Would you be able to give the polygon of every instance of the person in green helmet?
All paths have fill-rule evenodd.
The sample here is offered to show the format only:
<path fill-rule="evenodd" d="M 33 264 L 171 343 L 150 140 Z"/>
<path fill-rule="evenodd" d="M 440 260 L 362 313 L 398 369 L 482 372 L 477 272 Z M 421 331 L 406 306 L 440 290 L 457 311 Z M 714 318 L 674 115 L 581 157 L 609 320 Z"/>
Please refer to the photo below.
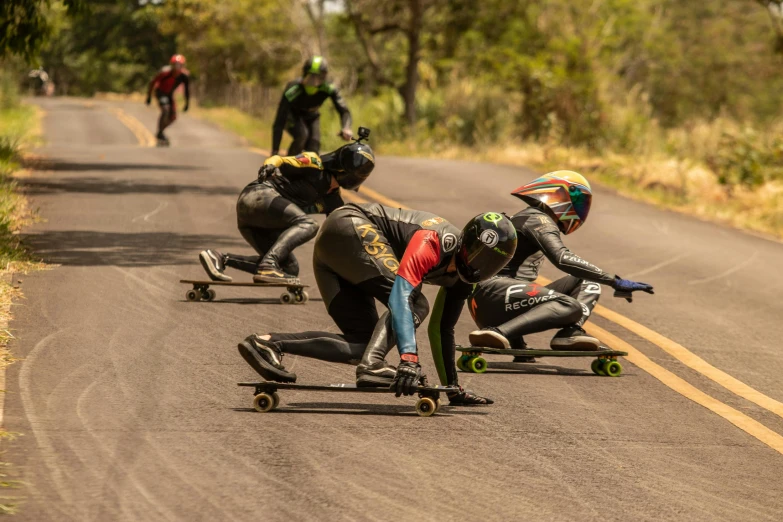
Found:
<path fill-rule="evenodd" d="M 287 151 L 287 156 L 294 156 L 304 151 L 318 153 L 321 145 L 320 120 L 320 107 L 329 97 L 341 118 L 341 127 L 340 136 L 346 141 L 350 141 L 353 135 L 351 129 L 352 120 L 350 112 L 338 89 L 327 81 L 328 67 L 326 59 L 320 56 L 314 56 L 304 63 L 302 77 L 288 83 L 281 99 L 273 126 L 273 134 L 271 155 L 278 155 L 284 129 L 292 136 L 293 140 Z"/>

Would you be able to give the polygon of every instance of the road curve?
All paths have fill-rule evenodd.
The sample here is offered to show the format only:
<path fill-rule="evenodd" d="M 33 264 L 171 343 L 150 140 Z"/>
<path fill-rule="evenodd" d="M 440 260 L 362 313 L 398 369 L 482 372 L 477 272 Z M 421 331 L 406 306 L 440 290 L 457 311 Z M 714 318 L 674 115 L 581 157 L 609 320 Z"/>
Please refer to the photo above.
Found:
<path fill-rule="evenodd" d="M 445 408 L 441 415 L 424 420 L 413 413 L 411 401 L 385 396 L 282 392 L 281 410 L 264 415 L 251 410 L 252 393 L 234 384 L 255 376 L 236 353 L 236 342 L 252 331 L 335 330 L 313 288 L 311 303 L 298 307 L 277 305 L 276 292 L 219 288 L 215 303 L 187 303 L 179 279 L 203 276 L 196 255 L 204 247 L 248 252 L 235 228 L 234 201 L 239 191 L 255 174 L 261 157 L 215 127 L 184 115 L 171 130 L 171 149 L 146 148 L 116 110 L 153 130 L 156 111 L 133 103 L 60 99 L 42 100 L 48 169 L 23 180 L 25 190 L 46 221 L 27 229 L 27 243 L 56 268 L 21 277 L 25 297 L 14 309 L 12 353 L 23 359 L 7 369 L 3 427 L 20 436 L 2 443 L 11 478 L 25 483 L 21 489 L 2 491 L 20 504 L 18 520 L 334 520 L 780 520 L 783 509 L 783 454 L 629 361 L 621 379 L 593 377 L 582 360 L 545 360 L 521 372 L 504 365 L 483 375 L 461 374 L 462 383 L 497 400 L 488 408 Z M 783 313 L 783 244 L 624 199 L 598 188 L 589 222 L 567 242 L 573 250 L 604 269 L 655 284 L 656 296 L 640 296 L 630 305 L 605 291 L 600 304 L 672 341 L 767 399 L 753 402 L 607 317 L 594 316 L 594 324 L 631 345 L 653 363 L 745 418 L 783 436 L 783 419 L 773 404 L 783 400 L 782 363 L 778 326 Z M 521 204 L 507 193 L 535 176 L 526 168 L 382 156 L 362 198 L 384 197 L 437 213 L 459 225 L 481 210 L 515 212 Z M 303 382 L 351 382 L 354 368 L 289 357 L 285 360 Z M 456 331 L 463 341 L 473 326 L 466 312 Z M 420 337 L 424 368 L 433 369 L 424 335 Z M 304 263 L 302 279 L 314 285 L 311 267 Z M 310 259 L 312 244 L 300 249 L 300 259 Z M 546 347 L 547 336 L 534 336 L 531 343 Z M 550 265 L 543 275 L 558 277 Z"/>

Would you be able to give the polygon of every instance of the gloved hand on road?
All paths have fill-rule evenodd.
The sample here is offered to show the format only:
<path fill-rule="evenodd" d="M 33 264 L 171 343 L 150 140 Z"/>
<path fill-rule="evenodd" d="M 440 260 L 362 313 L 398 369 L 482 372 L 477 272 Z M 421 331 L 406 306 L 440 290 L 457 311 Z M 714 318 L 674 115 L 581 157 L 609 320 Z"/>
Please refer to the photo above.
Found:
<path fill-rule="evenodd" d="M 447 394 L 451 405 L 489 405 L 495 403 L 491 398 L 480 396 L 469 390 L 465 390 L 460 386 L 460 392 L 453 392 Z"/>
<path fill-rule="evenodd" d="M 145 103 L 146 105 L 150 105 L 151 103 L 151 97 L 147 97 Z"/>
<path fill-rule="evenodd" d="M 185 103 L 185 104 L 183 108 L 183 112 L 187 112 L 189 108 L 189 103 Z"/>
<path fill-rule="evenodd" d="M 414 354 L 410 354 L 406 353 L 401 355 L 401 361 L 397 369 L 395 377 L 390 386 L 398 398 L 401 395 L 413 395 L 417 390 L 421 377 L 421 367 L 418 361 L 418 356 Z"/>
<path fill-rule="evenodd" d="M 645 283 L 623 279 L 618 276 L 615 276 L 615 280 L 613 286 L 615 290 L 614 297 L 625 298 L 628 302 L 632 302 L 632 293 L 636 291 L 643 291 L 650 294 L 654 294 L 653 286 Z"/>
<path fill-rule="evenodd" d="M 259 168 L 258 173 L 258 181 L 262 182 L 266 180 L 271 177 L 277 176 L 281 175 L 279 169 L 273 165 L 269 164 L 264 164 Z"/>

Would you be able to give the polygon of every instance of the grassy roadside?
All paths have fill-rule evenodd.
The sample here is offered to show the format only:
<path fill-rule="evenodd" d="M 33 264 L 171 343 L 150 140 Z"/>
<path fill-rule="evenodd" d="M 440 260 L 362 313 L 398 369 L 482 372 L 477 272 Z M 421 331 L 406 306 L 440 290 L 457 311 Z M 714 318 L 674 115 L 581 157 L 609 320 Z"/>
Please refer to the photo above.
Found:
<path fill-rule="evenodd" d="M 426 139 L 414 140 L 384 139 L 381 128 L 373 128 L 373 146 L 380 154 L 476 161 L 530 167 L 540 171 L 563 169 L 577 170 L 598 183 L 631 198 L 643 201 L 671 210 L 779 239 L 783 238 L 783 180 L 775 179 L 754 185 L 721 182 L 722 172 L 717 172 L 703 158 L 722 147 L 734 151 L 737 146 L 725 145 L 721 140 L 735 130 L 724 121 L 691 129 L 687 137 L 667 137 L 667 147 L 659 146 L 660 136 L 649 136 L 649 142 L 657 145 L 635 153 L 618 154 L 608 151 L 597 153 L 581 148 L 571 148 L 548 143 L 516 142 L 473 147 L 446 145 Z M 222 107 L 206 108 L 198 107 L 193 115 L 215 124 L 244 138 L 250 146 L 268 149 L 271 141 L 271 118 L 256 118 L 232 108 Z M 323 111 L 322 129 L 323 149 L 327 150 L 340 145 L 339 139 L 330 135 L 339 125 L 332 110 Z M 372 120 L 371 114 L 364 118 L 360 107 L 354 119 L 357 125 Z M 745 158 L 740 156 L 735 163 L 745 165 Z M 756 151 L 752 149 L 746 154 L 752 158 Z M 670 144 L 678 138 L 682 143 Z M 527 180 L 520 179 L 520 185 Z"/>
<path fill-rule="evenodd" d="M 0 87 L 0 373 L 4 373 L 5 368 L 16 360 L 6 347 L 13 337 L 8 326 L 12 313 L 13 302 L 23 297 L 21 290 L 14 287 L 12 279 L 14 274 L 25 273 L 43 268 L 44 264 L 33 261 L 21 242 L 19 232 L 22 227 L 36 219 L 23 195 L 18 192 L 15 178 L 26 174 L 23 164 L 26 149 L 39 139 L 41 111 L 33 106 L 21 104 L 12 87 L 2 83 Z M 16 511 L 15 498 L 0 495 L 0 514 L 10 514 Z M 0 461 L 0 488 L 14 488 L 19 485 L 17 481 L 7 479 L 8 474 L 3 470 L 8 466 Z M 0 428 L 0 439 L 12 439 L 16 435 Z"/>

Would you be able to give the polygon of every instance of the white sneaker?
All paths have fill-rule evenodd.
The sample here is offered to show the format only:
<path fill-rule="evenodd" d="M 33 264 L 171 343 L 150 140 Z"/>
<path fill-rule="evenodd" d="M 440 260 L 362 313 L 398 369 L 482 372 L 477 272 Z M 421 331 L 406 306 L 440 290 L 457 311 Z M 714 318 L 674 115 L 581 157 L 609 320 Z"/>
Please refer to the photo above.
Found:
<path fill-rule="evenodd" d="M 469 341 L 472 346 L 502 349 L 511 349 L 510 342 L 501 334 L 493 330 L 478 330 L 474 331 L 469 334 Z"/>

